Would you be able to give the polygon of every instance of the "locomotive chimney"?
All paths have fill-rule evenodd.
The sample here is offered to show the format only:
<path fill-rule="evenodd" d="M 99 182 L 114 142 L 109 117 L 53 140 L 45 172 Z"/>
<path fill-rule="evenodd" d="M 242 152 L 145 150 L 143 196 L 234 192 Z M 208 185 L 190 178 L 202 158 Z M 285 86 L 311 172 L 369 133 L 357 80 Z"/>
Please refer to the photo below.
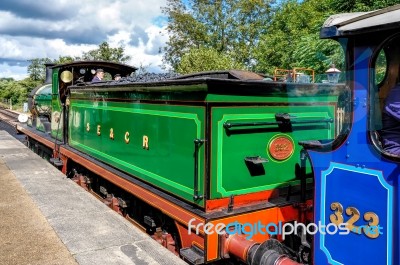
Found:
<path fill-rule="evenodd" d="M 52 67 L 56 64 L 52 63 L 47 63 L 45 64 L 46 70 L 45 80 L 44 84 L 48 84 L 52 82 L 52 71 L 51 67 Z"/>

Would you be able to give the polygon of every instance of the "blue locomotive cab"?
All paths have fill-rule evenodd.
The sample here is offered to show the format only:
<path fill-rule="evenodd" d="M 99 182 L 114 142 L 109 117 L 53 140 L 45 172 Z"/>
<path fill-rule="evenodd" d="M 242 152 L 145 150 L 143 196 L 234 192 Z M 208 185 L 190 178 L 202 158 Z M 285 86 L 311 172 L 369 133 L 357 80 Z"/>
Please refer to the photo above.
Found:
<path fill-rule="evenodd" d="M 396 128 L 391 129 L 389 135 L 383 121 L 385 114 L 385 103 L 389 98 L 395 105 L 400 103 L 400 98 L 391 95 L 391 91 L 400 80 L 400 23 L 400 5 L 372 12 L 364 13 L 336 15 L 328 19 L 321 31 L 321 37 L 339 41 L 345 49 L 346 60 L 345 81 L 351 92 L 351 108 L 346 116 L 347 132 L 343 138 L 328 142 L 316 141 L 301 142 L 313 167 L 315 180 L 314 219 L 319 229 L 313 239 L 314 264 L 399 264 L 399 212 L 398 208 L 399 170 L 400 157 L 386 148 L 384 137 L 395 134 Z"/>

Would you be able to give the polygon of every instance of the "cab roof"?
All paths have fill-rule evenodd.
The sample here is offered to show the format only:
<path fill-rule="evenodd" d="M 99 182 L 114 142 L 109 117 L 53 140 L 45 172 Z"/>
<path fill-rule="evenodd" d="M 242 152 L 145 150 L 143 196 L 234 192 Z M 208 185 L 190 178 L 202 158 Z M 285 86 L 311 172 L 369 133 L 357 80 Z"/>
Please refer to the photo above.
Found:
<path fill-rule="evenodd" d="M 138 68 L 129 65 L 118 63 L 106 61 L 76 61 L 68 63 L 55 65 L 50 68 L 54 68 L 64 69 L 69 68 L 90 68 L 95 70 L 100 68 L 103 69 L 113 75 L 115 74 L 128 75 L 137 70 Z"/>
<path fill-rule="evenodd" d="M 320 32 L 320 38 L 330 38 L 345 37 L 384 30 L 387 30 L 400 27 L 400 4 L 370 12 L 348 13 L 334 15 L 329 17 L 325 22 Z"/>

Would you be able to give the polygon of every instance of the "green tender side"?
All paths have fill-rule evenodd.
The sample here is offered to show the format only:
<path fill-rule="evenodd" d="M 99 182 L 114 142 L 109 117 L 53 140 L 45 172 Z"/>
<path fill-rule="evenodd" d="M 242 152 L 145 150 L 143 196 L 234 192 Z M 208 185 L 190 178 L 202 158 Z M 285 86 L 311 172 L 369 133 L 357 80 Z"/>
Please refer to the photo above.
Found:
<path fill-rule="evenodd" d="M 295 175 L 296 164 L 300 164 L 300 151 L 302 147 L 298 145 L 299 141 L 318 139 L 334 139 L 334 123 L 316 123 L 312 121 L 334 118 L 335 105 L 317 106 L 286 106 L 282 103 L 275 102 L 274 106 L 212 107 L 212 135 L 211 170 L 210 184 L 212 198 L 221 198 L 229 196 L 264 191 L 286 186 L 299 184 L 299 176 Z M 290 140 L 293 144 L 293 148 L 287 147 L 294 152 L 288 158 L 280 159 L 274 158 L 269 151 L 269 147 L 273 140 L 279 137 L 283 137 Z M 304 122 L 300 124 L 292 124 L 292 131 L 288 132 L 282 131 L 278 125 L 274 125 L 276 113 L 289 113 L 293 120 Z M 257 123 L 259 122 L 269 122 L 273 125 L 257 126 L 246 126 L 238 128 L 224 129 L 224 123 Z M 259 157 L 268 160 L 261 165 L 247 165 L 244 160 L 249 157 Z"/>
<path fill-rule="evenodd" d="M 299 184 L 298 167 L 300 163 L 300 147 L 297 142 L 305 140 L 332 139 L 336 137 L 336 113 L 343 99 L 339 100 L 339 93 L 335 87 L 325 87 L 319 90 L 314 83 L 311 89 L 304 86 L 299 89 L 295 87 L 277 87 L 273 84 L 256 83 L 256 87 L 250 82 L 243 83 L 233 82 L 231 87 L 225 82 L 209 85 L 206 80 L 199 84 L 181 82 L 172 86 L 160 83 L 150 87 L 137 85 L 118 87 L 107 86 L 101 87 L 72 88 L 69 111 L 68 135 L 70 145 L 75 148 L 187 201 L 204 207 L 205 199 L 216 199 L 273 189 L 286 186 Z M 282 137 L 293 143 L 292 153 L 287 158 L 279 159 L 272 157 L 269 147 L 275 138 Z M 293 122 L 291 130 L 283 129 L 275 123 L 277 113 L 287 113 Z M 244 160 L 249 157 L 260 157 L 269 160 L 254 172 Z M 234 127 L 227 130 L 223 125 L 227 123 L 257 123 L 270 121 L 270 125 Z M 195 139 L 205 140 L 203 144 L 199 145 L 196 161 Z M 196 189 L 196 179 L 198 194 L 206 198 L 195 199 Z M 195 175 L 195 161 L 199 163 Z M 244 94 L 240 89 L 251 89 Z M 312 173 L 309 167 L 306 173 Z"/>
<path fill-rule="evenodd" d="M 116 167 L 134 175 L 148 182 L 183 198 L 189 201 L 193 201 L 194 187 L 194 139 L 204 138 L 204 131 L 205 109 L 201 107 L 195 107 L 149 104 L 105 102 L 78 100 L 71 100 L 69 123 L 69 141 L 71 146 Z M 204 150 L 200 151 L 199 156 L 203 157 L 200 162 L 198 176 L 204 176 Z M 204 194 L 203 180 L 199 180 L 199 193 Z"/>

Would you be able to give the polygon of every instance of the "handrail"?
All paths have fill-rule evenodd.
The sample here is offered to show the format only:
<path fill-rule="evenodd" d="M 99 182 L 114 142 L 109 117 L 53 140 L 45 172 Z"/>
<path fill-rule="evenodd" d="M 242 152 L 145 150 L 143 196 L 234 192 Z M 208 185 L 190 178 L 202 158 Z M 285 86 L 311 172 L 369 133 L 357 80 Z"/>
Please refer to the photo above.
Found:
<path fill-rule="evenodd" d="M 284 69 L 280 69 L 278 68 L 274 70 L 274 81 L 277 81 L 277 77 L 286 77 L 290 74 L 290 70 Z"/>
<path fill-rule="evenodd" d="M 296 67 L 291 70 L 287 69 L 280 69 L 278 68 L 274 70 L 274 78 L 273 76 L 274 81 L 278 81 L 278 77 L 282 77 L 286 80 L 291 78 L 291 82 L 297 82 L 299 77 L 302 73 L 298 71 L 309 72 L 310 76 L 312 76 L 312 82 L 315 82 L 315 72 L 313 69 L 309 68 Z"/>
<path fill-rule="evenodd" d="M 333 119 L 331 118 L 327 118 L 325 119 L 321 119 L 305 120 L 301 121 L 291 120 L 287 122 L 283 121 L 267 122 L 249 122 L 235 123 L 231 123 L 226 122 L 222 125 L 225 129 L 229 129 L 235 127 L 255 127 L 259 126 L 278 125 L 282 125 L 287 123 L 296 124 L 318 123 L 333 123 Z"/>
<path fill-rule="evenodd" d="M 195 146 L 195 150 L 194 159 L 195 159 L 194 164 L 194 192 L 193 197 L 194 201 L 200 200 L 203 199 L 203 195 L 200 195 L 199 193 L 198 174 L 198 165 L 199 149 L 201 145 L 206 141 L 202 139 L 195 139 L 194 142 Z"/>
<path fill-rule="evenodd" d="M 294 82 L 296 82 L 296 78 L 298 77 L 298 73 L 299 69 L 301 71 L 306 71 L 311 73 L 312 78 L 312 82 L 316 81 L 315 80 L 315 71 L 313 69 L 309 68 L 305 68 L 295 67 L 297 68 L 293 68 Z"/>

